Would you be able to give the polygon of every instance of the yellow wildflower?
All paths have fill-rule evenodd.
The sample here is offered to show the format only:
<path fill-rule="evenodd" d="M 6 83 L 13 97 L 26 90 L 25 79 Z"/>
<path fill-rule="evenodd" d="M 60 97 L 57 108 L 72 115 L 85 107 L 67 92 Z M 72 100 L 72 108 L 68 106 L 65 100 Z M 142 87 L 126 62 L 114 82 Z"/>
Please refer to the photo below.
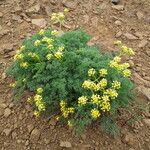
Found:
<path fill-rule="evenodd" d="M 47 47 L 49 48 L 47 49 L 53 49 L 55 47 L 51 44 L 50 43 Z"/>
<path fill-rule="evenodd" d="M 111 68 L 117 68 L 118 67 L 118 63 L 116 61 L 112 60 L 112 62 L 111 60 L 109 64 Z"/>
<path fill-rule="evenodd" d="M 88 76 L 92 77 L 93 76 L 94 76 L 96 72 L 94 68 L 92 68 L 88 70 Z"/>
<path fill-rule="evenodd" d="M 12 83 L 9 85 L 9 86 L 13 88 L 17 87 L 16 86 L 16 82 Z"/>
<path fill-rule="evenodd" d="M 23 46 L 25 45 L 21 46 L 20 50 L 23 51 L 21 50 L 25 50 L 25 46 Z"/>
<path fill-rule="evenodd" d="M 24 56 L 22 55 L 24 54 L 20 54 L 18 53 L 14 56 L 14 60 L 20 60 L 18 59 L 22 60 Z"/>
<path fill-rule="evenodd" d="M 36 94 L 34 97 L 35 104 L 39 112 L 44 111 L 45 111 L 45 103 L 44 103 L 41 95 Z"/>
<path fill-rule="evenodd" d="M 100 115 L 99 109 L 98 111 L 95 107 L 94 109 L 91 110 L 91 115 L 93 119 L 97 119 Z"/>
<path fill-rule="evenodd" d="M 118 94 L 116 90 L 114 89 L 106 89 L 108 90 L 104 91 L 104 94 L 107 95 L 112 99 L 114 99 L 118 97 Z"/>
<path fill-rule="evenodd" d="M 88 100 L 86 96 L 82 96 L 78 98 L 78 105 L 85 105 L 86 104 Z"/>
<path fill-rule="evenodd" d="M 70 12 L 69 11 L 69 9 L 65 8 L 64 11 L 66 13 Z"/>
<path fill-rule="evenodd" d="M 112 88 L 115 89 L 120 89 L 121 85 L 121 83 L 117 81 L 113 81 L 112 84 Z"/>
<path fill-rule="evenodd" d="M 27 69 L 29 65 L 28 62 L 22 62 L 21 64 L 20 62 L 20 67 L 25 68 L 23 69 Z"/>
<path fill-rule="evenodd" d="M 97 86 L 93 81 L 89 80 L 85 80 L 83 84 L 82 85 L 83 88 L 92 90 L 97 91 L 98 90 Z"/>
<path fill-rule="evenodd" d="M 75 109 L 73 107 L 69 107 L 68 109 L 67 107 L 67 111 L 72 114 L 73 112 L 74 114 Z"/>
<path fill-rule="evenodd" d="M 39 41 L 41 40 L 37 40 L 34 42 L 34 46 L 39 46 L 41 42 Z"/>
<path fill-rule="evenodd" d="M 54 55 L 57 59 L 61 59 L 61 58 L 63 55 L 63 53 L 58 51 L 58 53 L 57 51 Z"/>
<path fill-rule="evenodd" d="M 100 77 L 105 77 L 107 74 L 107 69 L 100 69 L 99 71 Z"/>
<path fill-rule="evenodd" d="M 73 125 L 71 121 L 69 120 L 68 119 L 68 123 L 67 123 L 69 127 L 73 127 Z"/>
<path fill-rule="evenodd" d="M 102 81 L 101 79 L 97 85 L 98 86 L 98 90 L 100 90 L 104 89 L 107 85 L 107 80 L 106 79 L 102 79 Z"/>
<path fill-rule="evenodd" d="M 92 103 L 95 104 L 99 104 L 101 99 L 100 96 L 101 95 L 93 94 L 91 98 Z"/>
<path fill-rule="evenodd" d="M 118 63 L 121 62 L 121 57 L 117 56 L 115 56 L 113 60 Z"/>
<path fill-rule="evenodd" d="M 56 116 L 55 118 L 57 121 L 60 120 L 60 116 Z"/>
<path fill-rule="evenodd" d="M 35 117 L 39 117 L 40 116 L 40 112 L 35 110 L 33 114 L 34 114 Z"/>
<path fill-rule="evenodd" d="M 47 54 L 46 56 L 47 60 L 49 60 L 54 56 L 51 54 Z"/>
<path fill-rule="evenodd" d="M 102 101 L 110 101 L 109 96 L 107 95 L 103 95 L 102 97 Z"/>
<path fill-rule="evenodd" d="M 43 88 L 37 88 L 37 94 L 41 94 L 43 92 Z"/>
<path fill-rule="evenodd" d="M 58 31 L 57 30 L 53 30 L 52 32 L 51 30 L 51 35 L 54 36 L 58 35 Z"/>
<path fill-rule="evenodd" d="M 123 76 L 126 77 L 130 77 L 131 75 L 131 71 L 129 69 L 125 69 L 123 72 Z"/>
<path fill-rule="evenodd" d="M 44 35 L 45 30 L 43 29 L 42 28 L 39 32 L 39 35 Z"/>
<path fill-rule="evenodd" d="M 33 103 L 33 101 L 32 97 L 29 97 L 27 100 L 28 103 L 31 104 Z"/>
<path fill-rule="evenodd" d="M 58 51 L 62 52 L 63 50 L 64 52 L 64 46 L 60 46 L 58 49 Z"/>
<path fill-rule="evenodd" d="M 103 101 L 100 105 L 101 109 L 103 112 L 111 110 L 110 109 L 110 102 L 108 101 Z"/>

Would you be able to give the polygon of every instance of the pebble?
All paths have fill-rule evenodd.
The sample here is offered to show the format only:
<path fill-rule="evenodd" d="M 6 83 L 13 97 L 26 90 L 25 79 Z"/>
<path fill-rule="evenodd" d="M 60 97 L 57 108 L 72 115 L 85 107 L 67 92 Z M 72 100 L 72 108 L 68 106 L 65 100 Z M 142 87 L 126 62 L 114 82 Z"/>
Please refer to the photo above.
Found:
<path fill-rule="evenodd" d="M 119 4 L 120 0 L 111 0 L 112 3 L 116 5 Z"/>
<path fill-rule="evenodd" d="M 12 139 L 16 139 L 17 135 L 17 133 L 16 132 L 12 132 Z"/>
<path fill-rule="evenodd" d="M 125 33 L 124 35 L 127 39 L 132 40 L 134 40 L 139 39 L 137 37 L 130 33 Z"/>
<path fill-rule="evenodd" d="M 31 133 L 31 132 L 34 128 L 35 127 L 31 124 L 27 126 L 28 132 Z"/>
<path fill-rule="evenodd" d="M 26 10 L 27 15 L 28 14 L 37 13 L 40 11 L 40 4 L 35 4 L 37 5 L 33 6 Z"/>
<path fill-rule="evenodd" d="M 115 5 L 111 7 L 114 9 L 120 11 L 124 10 L 124 6 L 122 5 Z"/>
<path fill-rule="evenodd" d="M 11 112 L 12 111 L 8 108 L 7 107 L 4 111 L 4 117 L 8 118 L 6 117 L 10 116 Z"/>
<path fill-rule="evenodd" d="M 38 141 L 40 137 L 41 134 L 39 130 L 35 128 L 35 129 L 32 130 L 30 137 L 30 139 L 34 141 Z"/>
<path fill-rule="evenodd" d="M 60 143 L 60 147 L 68 148 L 72 148 L 72 144 L 70 142 L 66 141 L 61 141 Z"/>
<path fill-rule="evenodd" d="M 9 136 L 12 130 L 8 128 L 6 129 L 5 130 L 4 128 L 3 133 L 5 133 L 6 136 Z"/>
<path fill-rule="evenodd" d="M 117 20 L 116 19 L 115 23 L 117 26 L 121 26 L 122 25 L 121 21 Z"/>
<path fill-rule="evenodd" d="M 142 12 L 138 11 L 136 14 L 138 19 L 140 20 L 144 18 L 144 14 Z"/>
<path fill-rule="evenodd" d="M 131 146 L 132 146 L 137 142 L 134 140 L 134 136 L 132 134 L 128 133 L 125 135 L 124 134 L 123 141 L 123 142 Z"/>
<path fill-rule="evenodd" d="M 121 37 L 122 33 L 122 31 L 120 31 L 116 33 L 115 37 L 117 38 Z"/>
<path fill-rule="evenodd" d="M 3 13 L 1 11 L 0 13 L 0 17 L 3 17 Z"/>
<path fill-rule="evenodd" d="M 150 100 L 150 88 L 147 88 L 143 86 L 139 86 L 141 87 L 138 87 L 138 89 L 141 93 L 142 92 L 143 95 L 147 97 L 148 100 Z"/>
<path fill-rule="evenodd" d="M 141 41 L 140 42 L 138 46 L 140 48 L 144 48 L 148 43 L 148 41 L 144 39 Z"/>
<path fill-rule="evenodd" d="M 63 0 L 62 2 L 65 7 L 66 5 L 66 7 L 71 9 L 75 9 L 77 5 L 77 2 L 73 1 Z"/>
<path fill-rule="evenodd" d="M 31 20 L 32 24 L 33 24 L 42 28 L 46 27 L 47 23 L 47 21 L 43 18 L 39 19 L 33 19 Z"/>
<path fill-rule="evenodd" d="M 150 119 L 143 119 L 143 121 L 149 128 L 150 126 Z"/>

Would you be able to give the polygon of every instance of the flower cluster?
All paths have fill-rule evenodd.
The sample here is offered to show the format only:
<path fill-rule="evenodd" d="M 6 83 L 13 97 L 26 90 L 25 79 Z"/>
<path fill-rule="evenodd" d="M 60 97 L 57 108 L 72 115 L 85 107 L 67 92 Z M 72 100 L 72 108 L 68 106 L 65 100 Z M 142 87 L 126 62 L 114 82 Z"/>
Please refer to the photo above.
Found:
<path fill-rule="evenodd" d="M 129 48 L 126 46 L 120 41 L 116 41 L 115 43 L 120 49 L 122 54 L 126 54 L 130 56 L 135 55 L 135 53 L 132 48 Z"/>
<path fill-rule="evenodd" d="M 55 25 L 55 23 L 60 23 L 60 24 L 64 22 L 65 20 L 65 16 L 68 12 L 69 10 L 68 9 L 64 9 L 64 11 L 63 12 L 53 13 L 52 12 L 51 19 Z"/>
<path fill-rule="evenodd" d="M 64 118 L 68 118 L 69 115 L 74 113 L 75 112 L 75 108 L 71 107 L 67 107 L 67 103 L 66 102 L 62 100 L 60 103 L 60 109 L 62 113 L 62 115 Z"/>

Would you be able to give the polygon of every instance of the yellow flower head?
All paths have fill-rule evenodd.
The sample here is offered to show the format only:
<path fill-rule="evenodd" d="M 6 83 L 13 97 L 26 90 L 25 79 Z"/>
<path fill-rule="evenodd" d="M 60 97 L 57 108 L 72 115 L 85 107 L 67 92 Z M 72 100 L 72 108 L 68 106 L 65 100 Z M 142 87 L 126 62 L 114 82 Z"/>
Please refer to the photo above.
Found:
<path fill-rule="evenodd" d="M 49 60 L 54 56 L 51 54 L 47 54 L 46 56 L 47 60 Z"/>
<path fill-rule="evenodd" d="M 91 115 L 93 119 L 98 119 L 96 118 L 100 117 L 100 113 L 99 110 L 98 110 L 95 108 L 91 110 Z"/>
<path fill-rule="evenodd" d="M 34 42 L 34 46 L 39 46 L 41 42 L 39 41 L 41 40 L 37 40 Z"/>
<path fill-rule="evenodd" d="M 119 41 L 115 41 L 114 44 L 117 45 L 121 45 L 122 43 L 122 42 L 118 40 Z"/>
<path fill-rule="evenodd" d="M 22 55 L 24 54 L 18 53 L 14 56 L 14 60 L 22 60 L 24 56 Z"/>
<path fill-rule="evenodd" d="M 123 76 L 126 77 L 130 77 L 131 75 L 131 71 L 129 69 L 125 69 L 123 72 Z"/>
<path fill-rule="evenodd" d="M 43 88 L 37 88 L 37 94 L 41 94 L 43 92 Z"/>
<path fill-rule="evenodd" d="M 67 104 L 67 103 L 62 100 L 61 99 L 60 106 L 61 108 L 65 108 Z"/>
<path fill-rule="evenodd" d="M 73 125 L 71 121 L 69 120 L 68 119 L 68 123 L 67 123 L 69 127 L 73 127 Z"/>
<path fill-rule="evenodd" d="M 23 69 L 27 69 L 29 65 L 28 62 L 22 62 L 21 64 L 20 62 L 20 67 L 25 68 Z"/>
<path fill-rule="evenodd" d="M 118 63 L 116 61 L 112 60 L 111 62 L 110 60 L 109 66 L 112 68 L 117 68 L 118 67 Z"/>
<path fill-rule="evenodd" d="M 75 108 L 71 107 L 69 108 L 67 108 L 68 113 L 72 113 L 71 114 L 75 112 Z"/>
<path fill-rule="evenodd" d="M 108 101 L 103 101 L 100 105 L 101 109 L 103 112 L 110 111 L 110 102 Z"/>
<path fill-rule="evenodd" d="M 94 76 L 96 72 L 94 68 L 92 68 L 88 70 L 88 76 L 92 77 L 93 76 Z"/>
<path fill-rule="evenodd" d="M 116 90 L 114 89 L 106 89 L 108 90 L 104 91 L 104 94 L 107 95 L 112 99 L 114 99 L 118 97 L 118 94 Z"/>
<path fill-rule="evenodd" d="M 69 11 L 69 9 L 65 8 L 64 11 L 66 13 L 70 12 Z"/>
<path fill-rule="evenodd" d="M 100 77 L 105 77 L 107 74 L 107 69 L 100 69 L 99 71 Z"/>
<path fill-rule="evenodd" d="M 61 59 L 63 55 L 63 53 L 58 51 L 58 53 L 57 51 L 54 55 L 57 59 Z"/>
<path fill-rule="evenodd" d="M 121 57 L 117 56 L 115 56 L 113 60 L 118 63 L 121 62 Z"/>
<path fill-rule="evenodd" d="M 85 80 L 83 84 L 82 85 L 83 88 L 92 90 L 97 91 L 98 90 L 97 86 L 93 81 L 89 80 Z"/>
<path fill-rule="evenodd" d="M 35 117 L 39 117 L 40 116 L 40 112 L 38 111 L 34 111 L 34 113 L 33 113 Z"/>
<path fill-rule="evenodd" d="M 16 82 L 15 82 L 13 84 L 12 82 L 9 86 L 12 88 L 15 88 L 16 86 Z"/>
<path fill-rule="evenodd" d="M 39 32 L 39 35 L 44 35 L 45 30 L 43 29 L 42 28 Z"/>
<path fill-rule="evenodd" d="M 78 98 L 78 105 L 85 105 L 86 104 L 88 100 L 86 96 L 82 96 Z"/>
<path fill-rule="evenodd" d="M 120 89 L 121 85 L 121 83 L 117 81 L 113 81 L 112 84 L 112 88 L 115 89 Z"/>
<path fill-rule="evenodd" d="M 60 46 L 58 49 L 58 51 L 62 52 L 63 50 L 64 52 L 64 46 Z"/>
<path fill-rule="evenodd" d="M 25 50 L 25 46 L 23 46 L 25 45 L 21 46 L 20 50 L 22 51 Z"/>
<path fill-rule="evenodd" d="M 102 97 L 102 101 L 110 101 L 109 96 L 107 95 L 103 95 Z"/>
<path fill-rule="evenodd" d="M 101 95 L 93 94 L 91 98 L 91 100 L 93 104 L 97 104 L 98 105 L 99 104 L 101 99 L 100 96 Z"/>
<path fill-rule="evenodd" d="M 57 36 L 58 35 L 58 31 L 57 30 L 53 30 L 52 32 L 51 30 L 51 35 L 53 36 Z"/>
<path fill-rule="evenodd" d="M 104 89 L 107 85 L 107 80 L 103 78 L 102 81 L 101 79 L 97 85 L 99 90 L 100 90 Z"/>

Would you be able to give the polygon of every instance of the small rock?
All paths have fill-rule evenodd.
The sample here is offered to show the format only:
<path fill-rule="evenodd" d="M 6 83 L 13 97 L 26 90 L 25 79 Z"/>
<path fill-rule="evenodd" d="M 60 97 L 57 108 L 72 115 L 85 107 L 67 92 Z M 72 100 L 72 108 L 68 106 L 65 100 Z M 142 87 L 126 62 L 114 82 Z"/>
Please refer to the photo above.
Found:
<path fill-rule="evenodd" d="M 144 48 L 148 43 L 148 41 L 143 39 L 142 42 L 141 40 L 138 46 L 140 48 Z"/>
<path fill-rule="evenodd" d="M 134 66 L 134 62 L 131 60 L 129 60 L 130 67 L 133 68 Z"/>
<path fill-rule="evenodd" d="M 14 14 L 13 13 L 12 18 L 14 21 L 18 21 L 20 23 L 23 21 L 19 15 L 16 15 Z"/>
<path fill-rule="evenodd" d="M 31 140 L 38 141 L 40 137 L 41 134 L 39 130 L 35 128 L 31 133 L 30 138 Z"/>
<path fill-rule="evenodd" d="M 119 4 L 120 0 L 111 0 L 112 3 L 116 5 Z"/>
<path fill-rule="evenodd" d="M 2 26 L 0 24 L 0 30 L 2 30 Z"/>
<path fill-rule="evenodd" d="M 117 20 L 115 22 L 116 25 L 121 26 L 122 25 L 121 21 Z"/>
<path fill-rule="evenodd" d="M 1 11 L 0 14 L 0 18 L 3 17 L 3 13 Z"/>
<path fill-rule="evenodd" d="M 117 38 L 121 37 L 122 33 L 122 31 L 120 31 L 116 33 L 115 37 Z"/>
<path fill-rule="evenodd" d="M 139 11 L 136 13 L 136 14 L 139 20 L 143 19 L 144 17 L 143 13 Z"/>
<path fill-rule="evenodd" d="M 14 9 L 14 12 L 19 13 L 21 13 L 22 9 L 22 7 L 18 6 L 17 5 Z"/>
<path fill-rule="evenodd" d="M 17 135 L 17 133 L 16 132 L 12 132 L 12 139 L 16 139 Z"/>
<path fill-rule="evenodd" d="M 137 37 L 132 34 L 129 33 L 125 33 L 124 35 L 127 39 L 132 40 L 134 40 L 139 39 Z"/>
<path fill-rule="evenodd" d="M 131 146 L 133 146 L 136 142 L 133 135 L 129 133 L 127 133 L 123 138 L 123 142 Z"/>
<path fill-rule="evenodd" d="M 138 87 L 138 89 L 141 93 L 142 92 L 143 95 L 147 97 L 148 100 L 150 100 L 150 88 L 147 88 L 143 86 L 139 86 L 141 87 Z"/>
<path fill-rule="evenodd" d="M 124 6 L 122 5 L 115 5 L 111 7 L 114 9 L 120 11 L 124 10 Z"/>
<path fill-rule="evenodd" d="M 146 18 L 146 22 L 149 24 L 150 24 L 150 16 Z"/>
<path fill-rule="evenodd" d="M 60 147 L 69 148 L 73 147 L 72 146 L 72 144 L 70 142 L 66 141 L 61 141 L 60 143 Z"/>
<path fill-rule="evenodd" d="M 149 128 L 150 126 L 150 119 L 143 119 L 143 121 Z"/>
<path fill-rule="evenodd" d="M 62 2 L 65 7 L 66 5 L 66 7 L 71 9 L 75 9 L 77 5 L 77 2 L 73 1 L 63 0 Z"/>
<path fill-rule="evenodd" d="M 47 21 L 43 18 L 39 19 L 33 19 L 31 20 L 32 24 L 36 25 L 42 28 L 46 27 L 47 23 Z"/>
<path fill-rule="evenodd" d="M 3 133 L 5 133 L 6 136 L 9 136 L 12 130 L 10 129 L 5 129 L 4 128 Z"/>
<path fill-rule="evenodd" d="M 38 5 L 33 6 L 27 10 L 26 9 L 26 13 L 30 14 L 34 13 L 38 13 L 40 10 L 40 4 L 36 4 Z"/>
<path fill-rule="evenodd" d="M 4 117 L 6 117 L 6 118 L 11 114 L 11 110 L 8 108 L 7 107 L 4 111 Z"/>
<path fill-rule="evenodd" d="M 27 126 L 28 132 L 31 133 L 31 132 L 34 128 L 35 127 L 31 124 Z"/>

